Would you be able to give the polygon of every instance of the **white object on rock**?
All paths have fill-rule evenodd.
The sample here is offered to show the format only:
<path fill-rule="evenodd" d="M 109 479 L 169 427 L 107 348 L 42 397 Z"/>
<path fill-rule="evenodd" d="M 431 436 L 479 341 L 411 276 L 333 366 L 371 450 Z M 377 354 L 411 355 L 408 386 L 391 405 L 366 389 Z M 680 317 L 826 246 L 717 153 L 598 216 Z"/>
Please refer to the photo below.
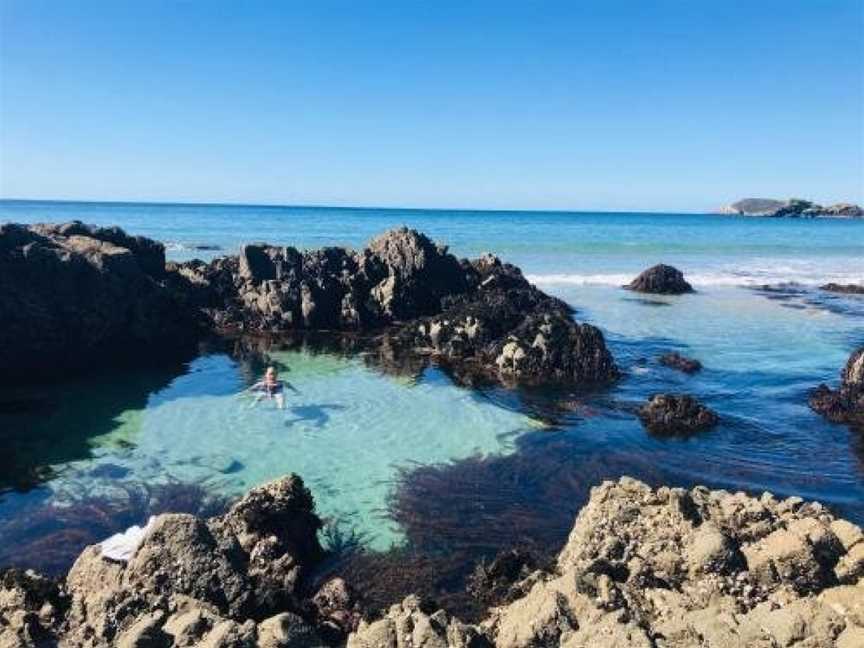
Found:
<path fill-rule="evenodd" d="M 155 517 L 151 516 L 146 524 L 143 528 L 137 525 L 132 526 L 124 532 L 113 535 L 100 543 L 101 552 L 101 556 L 106 559 L 123 562 L 127 562 L 131 559 L 142 542 L 146 533 L 151 527 L 155 521 Z"/>

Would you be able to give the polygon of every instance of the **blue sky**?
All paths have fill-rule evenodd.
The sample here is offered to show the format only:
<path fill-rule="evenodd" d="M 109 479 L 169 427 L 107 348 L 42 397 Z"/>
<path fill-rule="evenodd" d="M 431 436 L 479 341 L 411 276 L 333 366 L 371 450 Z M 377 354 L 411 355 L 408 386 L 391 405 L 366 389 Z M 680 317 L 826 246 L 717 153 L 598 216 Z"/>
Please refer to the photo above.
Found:
<path fill-rule="evenodd" d="M 362 2 L 81 1 L 0 0 L 0 197 L 350 205 L 704 211 L 743 196 L 808 197 L 821 201 L 864 201 L 864 0 L 703 1 L 489 2 Z"/>

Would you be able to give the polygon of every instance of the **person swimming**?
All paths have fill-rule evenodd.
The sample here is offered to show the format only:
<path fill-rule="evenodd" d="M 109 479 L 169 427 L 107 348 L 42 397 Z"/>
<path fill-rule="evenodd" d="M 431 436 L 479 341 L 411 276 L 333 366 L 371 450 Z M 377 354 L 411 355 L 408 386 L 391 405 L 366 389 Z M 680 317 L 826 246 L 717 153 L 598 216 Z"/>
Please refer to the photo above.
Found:
<path fill-rule="evenodd" d="M 249 387 L 247 391 L 258 394 L 251 405 L 253 407 L 265 398 L 274 400 L 278 409 L 284 409 L 284 392 L 286 387 L 297 393 L 300 393 L 289 382 L 279 379 L 277 370 L 272 365 L 266 369 L 263 379 Z"/>

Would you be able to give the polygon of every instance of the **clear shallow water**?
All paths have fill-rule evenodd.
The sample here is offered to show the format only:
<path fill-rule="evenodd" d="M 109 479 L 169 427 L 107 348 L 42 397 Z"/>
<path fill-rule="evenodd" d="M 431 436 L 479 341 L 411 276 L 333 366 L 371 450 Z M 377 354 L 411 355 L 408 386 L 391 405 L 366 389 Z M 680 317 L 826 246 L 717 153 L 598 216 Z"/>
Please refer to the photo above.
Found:
<path fill-rule="evenodd" d="M 232 252 L 243 242 L 259 240 L 300 246 L 359 245 L 389 227 L 405 223 L 449 244 L 455 253 L 469 257 L 488 250 L 519 265 L 539 286 L 575 305 L 577 317 L 601 326 L 626 377 L 600 394 L 549 394 L 464 390 L 435 368 L 402 377 L 381 373 L 360 359 L 288 351 L 277 358 L 293 368 L 288 377 L 303 394 L 289 397 L 285 413 L 263 406 L 253 410 L 235 395 L 253 376 L 228 353 L 210 353 L 164 376 L 140 373 L 71 384 L 36 413 L 5 417 L 12 444 L 30 472 L 41 472 L 39 488 L 1 495 L 0 520 L 23 516 L 32 507 L 71 492 L 104 493 L 125 481 L 202 480 L 211 488 L 230 495 L 291 470 L 303 474 L 323 511 L 372 537 L 373 546 L 383 547 L 401 536 L 383 514 L 398 468 L 452 461 L 475 455 L 505 455 L 547 448 L 551 434 L 567 439 L 564 452 L 602 462 L 604 457 L 638 456 L 631 473 L 650 463 L 678 485 L 699 483 L 819 499 L 864 523 L 864 444 L 860 434 L 822 420 L 806 407 L 807 392 L 823 380 L 833 384 L 850 351 L 864 341 L 864 298 L 822 295 L 815 287 L 827 281 L 864 282 L 864 223 L 840 221 L 777 221 L 703 215 L 534 213 L 0 202 L 0 221 L 58 221 L 74 219 L 120 227 L 167 242 L 170 258 L 180 260 Z M 679 390 L 695 394 L 722 415 L 719 427 L 690 439 L 656 439 L 645 432 L 632 414 L 632 406 L 654 392 Z M 694 296 L 641 298 L 617 287 L 649 265 L 661 261 L 679 266 L 699 291 Z M 691 377 L 657 365 L 656 355 L 674 349 L 702 360 L 706 370 Z M 788 293 L 763 293 L 751 287 L 793 281 L 802 285 Z M 222 252 L 192 250 L 196 245 L 219 246 Z"/>

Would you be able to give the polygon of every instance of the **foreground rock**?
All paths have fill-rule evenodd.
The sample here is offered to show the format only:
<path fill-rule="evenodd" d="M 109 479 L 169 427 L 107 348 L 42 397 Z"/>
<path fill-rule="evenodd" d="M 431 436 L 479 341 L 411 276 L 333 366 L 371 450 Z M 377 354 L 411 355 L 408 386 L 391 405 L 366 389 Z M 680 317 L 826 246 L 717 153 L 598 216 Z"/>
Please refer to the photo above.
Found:
<path fill-rule="evenodd" d="M 749 646 L 859 646 L 864 632 L 864 534 L 859 527 L 836 517 L 818 503 L 705 489 L 653 488 L 627 477 L 595 487 L 556 560 L 546 570 L 532 570 L 532 559 L 515 551 L 482 568 L 481 588 L 500 602 L 479 625 L 468 624 L 411 596 L 390 608 L 382 618 L 361 621 L 351 590 L 340 578 L 331 579 L 311 597 L 301 583 L 321 555 L 311 495 L 294 475 L 254 489 L 223 516 L 207 520 L 173 513 L 157 517 L 128 563 L 106 560 L 97 546 L 86 548 L 62 584 L 20 570 L 0 573 L 0 646 L 137 647 L 168 646 L 290 648 L 346 644 L 350 648 L 476 648 L 591 647 L 598 646 L 671 648 Z"/>
<path fill-rule="evenodd" d="M 0 227 L 0 375 L 17 381 L 29 377 L 44 378 L 49 367 L 52 374 L 126 360 L 149 360 L 159 355 L 170 356 L 191 348 L 197 335 L 195 315 L 181 308 L 172 293 L 165 285 L 165 262 L 163 245 L 145 238 L 129 236 L 118 228 L 101 228 L 74 222 L 63 225 L 25 225 L 7 224 Z"/>
<path fill-rule="evenodd" d="M 692 285 L 685 281 L 683 273 L 674 267 L 662 264 L 658 264 L 644 271 L 629 284 L 624 287 L 637 292 L 656 294 L 681 294 L 693 292 Z"/>
<path fill-rule="evenodd" d="M 860 284 L 844 284 L 830 283 L 819 287 L 824 291 L 842 294 L 847 294 L 864 295 L 864 285 Z"/>
<path fill-rule="evenodd" d="M 750 216 L 811 218 L 820 217 L 847 218 L 864 218 L 864 209 L 857 205 L 849 203 L 839 203 L 827 206 L 823 206 L 811 201 L 798 199 L 780 200 L 756 198 L 748 198 L 736 202 L 720 210 L 724 213 Z"/>
<path fill-rule="evenodd" d="M 810 396 L 809 402 L 812 409 L 834 422 L 864 426 L 864 346 L 853 353 L 841 373 L 841 383 L 839 389 L 833 390 L 824 384 L 820 385 Z"/>
<path fill-rule="evenodd" d="M 600 331 L 591 325 L 574 323 L 569 306 L 532 286 L 517 268 L 489 255 L 475 261 L 460 260 L 416 231 L 401 227 L 373 239 L 367 248 L 359 252 L 334 247 L 300 253 L 297 249 L 262 245 L 245 245 L 238 257 L 218 259 L 209 264 L 193 262 L 172 268 L 188 303 L 199 305 L 209 316 L 215 329 L 269 332 L 308 330 L 369 331 L 388 328 L 392 338 L 408 351 L 430 354 L 454 365 L 458 371 L 507 382 L 552 382 L 585 383 L 603 382 L 616 378 L 617 370 Z"/>
<path fill-rule="evenodd" d="M 316 536 L 321 523 L 315 514 L 312 497 L 298 476 L 291 476 L 252 490 L 223 516 L 207 520 L 184 514 L 158 515 L 127 564 L 103 558 L 98 545 L 87 548 L 73 565 L 61 594 L 44 593 L 23 608 L 29 617 L 12 626 L 20 638 L 25 627 L 30 636 L 55 637 L 70 646 L 324 646 L 324 637 L 339 640 L 358 622 L 350 594 L 343 583 L 331 581 L 311 600 L 303 599 L 301 588 L 305 574 L 324 555 Z M 6 600 L 0 598 L 0 618 L 8 613 Z M 69 611 L 63 616 L 56 601 L 65 601 Z M 24 645 L 36 645 L 29 638 Z"/>
<path fill-rule="evenodd" d="M 638 411 L 638 415 L 644 426 L 652 433 L 666 435 L 685 435 L 710 428 L 718 422 L 718 418 L 716 414 L 689 395 L 677 394 L 658 394 L 653 396 Z"/>
<path fill-rule="evenodd" d="M 439 611 L 424 610 L 413 597 L 392 608 L 382 621 L 362 625 L 347 643 L 353 648 L 419 646 L 497 646 L 503 648 L 526 648 L 540 646 L 593 647 L 598 646 L 671 648 L 753 646 L 858 646 L 864 631 L 864 535 L 858 527 L 833 516 L 820 505 L 793 498 L 779 501 L 767 493 L 760 498 L 697 487 L 691 490 L 665 488 L 653 489 L 629 477 L 594 488 L 551 572 L 535 572 L 518 586 L 527 593 L 496 609 L 479 626 L 467 626 Z"/>
<path fill-rule="evenodd" d="M 702 369 L 701 361 L 683 356 L 676 352 L 670 352 L 659 356 L 659 362 L 665 366 L 679 370 L 685 373 L 692 374 L 698 372 Z"/>

